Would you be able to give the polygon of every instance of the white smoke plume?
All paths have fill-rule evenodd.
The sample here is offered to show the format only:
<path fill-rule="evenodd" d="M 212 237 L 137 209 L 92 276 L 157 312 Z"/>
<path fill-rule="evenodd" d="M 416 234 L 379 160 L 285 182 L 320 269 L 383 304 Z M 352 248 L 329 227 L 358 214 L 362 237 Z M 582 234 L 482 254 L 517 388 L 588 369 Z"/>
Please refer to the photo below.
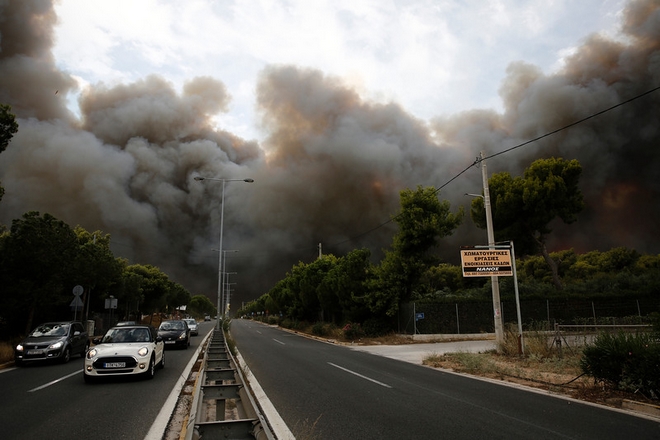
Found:
<path fill-rule="evenodd" d="M 20 123 L 19 131 L 0 158 L 0 180 L 6 192 L 0 204 L 0 222 L 7 225 L 30 209 L 47 212 L 70 224 L 111 233 L 114 253 L 136 263 L 157 265 L 194 294 L 205 294 L 215 300 L 222 183 L 210 181 L 196 182 L 195 175 L 233 179 L 254 178 L 255 183 L 226 182 L 223 249 L 240 250 L 228 255 L 227 271 L 237 272 L 233 304 L 261 296 L 298 261 L 312 261 L 321 242 L 324 251 L 341 255 L 354 248 L 367 247 L 377 256 L 390 244 L 395 225 L 381 226 L 399 209 L 399 191 L 419 185 L 439 187 L 470 165 L 482 150 L 491 155 L 581 119 L 660 85 L 660 1 L 632 0 L 626 9 L 621 30 L 627 39 L 616 42 L 594 34 L 568 59 L 562 71 L 546 76 L 535 66 L 520 62 L 512 64 L 500 89 L 504 113 L 479 109 L 430 121 L 418 120 L 396 103 L 383 104 L 368 101 L 341 80 L 300 66 L 270 66 L 263 71 L 257 85 L 260 117 L 268 137 L 260 144 L 214 128 L 211 118 L 226 110 L 231 98 L 221 79 L 206 77 L 191 78 L 181 93 L 161 77 L 151 76 L 127 85 L 94 84 L 85 89 L 80 101 L 81 117 L 76 117 L 66 108 L 66 96 L 78 86 L 72 77 L 56 68 L 51 52 L 55 15 L 50 0 L 0 0 L 0 102 L 10 104 Z M 519 175 L 533 160 L 554 155 L 581 161 L 584 171 L 581 185 L 588 206 L 573 226 L 557 224 L 549 249 L 603 250 L 624 245 L 642 252 L 659 253 L 660 186 L 656 170 L 660 153 L 660 92 L 656 92 L 544 139 L 487 161 L 489 174 L 506 171 Z M 481 191 L 481 172 L 474 167 L 440 191 L 440 198 L 451 200 L 453 208 L 471 203 L 464 193 Z M 454 236 L 446 241 L 441 253 L 453 263 L 457 260 L 458 246 L 483 243 L 486 235 L 467 219 Z"/>

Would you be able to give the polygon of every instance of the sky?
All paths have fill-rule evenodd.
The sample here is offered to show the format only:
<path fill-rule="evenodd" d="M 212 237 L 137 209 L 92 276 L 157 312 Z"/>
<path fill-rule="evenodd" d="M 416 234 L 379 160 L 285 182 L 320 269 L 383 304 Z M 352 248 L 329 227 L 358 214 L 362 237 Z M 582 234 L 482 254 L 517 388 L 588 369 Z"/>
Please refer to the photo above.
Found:
<path fill-rule="evenodd" d="M 217 125 L 247 139 L 261 139 L 265 136 L 255 116 L 255 89 L 259 72 L 267 65 L 288 64 L 312 68 L 340 77 L 367 99 L 382 102 L 396 101 L 415 117 L 427 120 L 435 116 L 479 108 L 503 110 L 498 91 L 510 62 L 524 60 L 549 74 L 561 68 L 565 57 L 594 32 L 615 36 L 625 2 L 618 0 L 546 1 L 542 0 L 464 1 L 449 0 L 371 1 L 219 1 L 199 0 L 175 1 L 141 0 L 63 0 L 55 8 L 59 18 L 53 51 L 57 65 L 77 78 L 81 86 L 102 82 L 108 84 L 131 82 L 151 74 L 161 75 L 180 89 L 184 82 L 194 76 L 209 75 L 224 82 L 231 96 L 228 111 L 215 117 Z M 72 109 L 77 106 L 74 92 L 70 97 Z"/>
<path fill-rule="evenodd" d="M 7 225 L 28 211 L 46 212 L 71 225 L 110 234 L 113 253 L 134 263 L 156 265 L 191 292 L 217 298 L 219 230 L 227 255 L 226 266 L 235 290 L 235 304 L 262 296 L 298 262 L 311 263 L 320 252 L 342 256 L 356 248 L 368 248 L 377 264 L 397 230 L 392 218 L 400 210 L 400 190 L 433 186 L 455 211 L 471 204 L 465 194 L 482 192 L 482 171 L 474 160 L 483 150 L 488 174 L 506 172 L 519 177 L 534 160 L 552 157 L 579 160 L 584 170 L 579 184 L 587 205 L 574 224 L 552 223 L 548 250 L 605 251 L 621 245 L 645 253 L 660 253 L 657 164 L 660 160 L 660 92 L 646 93 L 660 86 L 660 0 L 596 1 L 332 1 L 265 1 L 243 2 L 183 1 L 0 0 L 0 102 L 11 105 L 20 129 L 0 157 L 0 181 L 6 192 L 0 202 L 0 223 Z M 486 234 L 467 216 L 452 236 L 442 239 L 436 255 L 443 261 L 458 264 L 460 246 L 483 244 Z M 224 183 L 194 180 L 200 176 L 232 180 Z"/>

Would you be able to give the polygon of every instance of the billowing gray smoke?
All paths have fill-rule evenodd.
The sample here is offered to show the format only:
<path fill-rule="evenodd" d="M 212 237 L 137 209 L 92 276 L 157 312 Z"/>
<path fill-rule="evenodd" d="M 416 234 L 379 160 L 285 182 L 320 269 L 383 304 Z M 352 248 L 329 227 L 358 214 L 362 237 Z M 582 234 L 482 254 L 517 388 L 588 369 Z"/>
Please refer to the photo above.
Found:
<path fill-rule="evenodd" d="M 426 122 L 416 119 L 396 104 L 378 104 L 366 101 L 339 80 L 315 71 L 293 66 L 273 66 L 263 70 L 258 86 L 258 106 L 267 137 L 261 145 L 212 128 L 210 118 L 226 109 L 230 96 L 220 79 L 192 78 L 180 94 L 162 78 L 151 76 L 134 83 L 112 87 L 98 84 L 85 91 L 80 103 L 82 116 L 79 120 L 66 109 L 66 96 L 76 85 L 72 78 L 56 68 L 50 51 L 56 18 L 49 0 L 0 1 L 0 102 L 10 104 L 19 118 L 20 130 L 0 159 L 0 179 L 7 192 L 0 203 L 0 222 L 7 224 L 29 210 L 45 211 L 71 224 L 112 234 L 113 252 L 134 262 L 157 265 L 194 293 L 215 297 L 222 183 L 192 180 L 197 175 L 235 179 L 254 178 L 256 183 L 226 182 L 224 248 L 241 252 L 228 254 L 227 271 L 237 272 L 236 301 L 259 297 L 297 261 L 312 261 L 321 242 L 324 251 L 340 255 L 356 247 L 369 247 L 376 256 L 391 243 L 394 224 L 376 228 L 398 211 L 400 189 L 443 184 L 472 163 L 481 149 L 491 155 L 637 95 L 660 84 L 660 2 L 651 0 L 630 2 L 622 27 L 629 40 L 623 44 L 595 35 L 583 44 L 560 73 L 548 76 L 524 62 L 512 64 L 500 90 L 505 109 L 503 115 L 483 109 Z M 519 175 L 534 159 L 556 155 L 580 160 L 584 168 L 582 187 L 588 206 L 576 224 L 566 227 L 558 224 L 550 249 L 573 248 L 579 251 L 626 246 L 645 252 L 659 253 L 660 187 L 657 177 L 660 134 L 660 91 L 545 139 L 487 161 L 489 173 L 508 171 Z M 475 167 L 443 189 L 439 197 L 467 206 L 471 200 L 462 194 L 481 191 L 481 173 Z M 486 235 L 468 220 L 442 249 L 446 258 L 456 261 L 459 245 L 484 243 Z"/>

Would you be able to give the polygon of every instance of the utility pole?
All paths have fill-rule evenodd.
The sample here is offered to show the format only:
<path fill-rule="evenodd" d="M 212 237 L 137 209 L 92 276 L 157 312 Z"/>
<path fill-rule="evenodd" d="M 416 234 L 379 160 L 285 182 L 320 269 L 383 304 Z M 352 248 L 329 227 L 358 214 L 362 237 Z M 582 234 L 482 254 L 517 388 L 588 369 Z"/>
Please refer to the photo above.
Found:
<path fill-rule="evenodd" d="M 318 246 L 318 259 L 321 259 L 322 257 L 322 243 L 319 243 Z"/>
<path fill-rule="evenodd" d="M 504 341 L 503 325 L 502 318 L 498 276 L 491 276 L 492 296 L 494 315 L 494 322 L 497 352 L 501 352 Z M 480 160 L 482 171 L 484 198 L 484 206 L 486 215 L 486 219 L 488 242 L 489 249 L 495 249 L 495 243 L 489 191 L 487 169 L 483 151 L 481 151 Z"/>

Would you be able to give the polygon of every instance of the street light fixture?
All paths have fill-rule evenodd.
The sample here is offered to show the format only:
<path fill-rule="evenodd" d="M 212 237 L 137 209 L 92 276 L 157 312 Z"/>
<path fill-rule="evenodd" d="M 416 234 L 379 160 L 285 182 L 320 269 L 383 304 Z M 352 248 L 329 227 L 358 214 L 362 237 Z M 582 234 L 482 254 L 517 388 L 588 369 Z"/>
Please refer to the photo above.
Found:
<path fill-rule="evenodd" d="M 220 234 L 219 245 L 218 277 L 217 320 L 216 326 L 219 331 L 222 327 L 220 322 L 221 312 L 221 300 L 223 293 L 223 289 L 222 264 L 224 260 L 223 257 L 223 238 L 224 216 L 224 206 L 225 184 L 226 182 L 237 181 L 242 181 L 248 183 L 253 183 L 254 179 L 227 179 L 210 177 L 196 176 L 193 180 L 200 181 L 208 180 L 213 181 L 218 181 L 222 182 L 221 214 Z M 224 320 L 224 311 L 222 311 L 222 317 Z"/>

